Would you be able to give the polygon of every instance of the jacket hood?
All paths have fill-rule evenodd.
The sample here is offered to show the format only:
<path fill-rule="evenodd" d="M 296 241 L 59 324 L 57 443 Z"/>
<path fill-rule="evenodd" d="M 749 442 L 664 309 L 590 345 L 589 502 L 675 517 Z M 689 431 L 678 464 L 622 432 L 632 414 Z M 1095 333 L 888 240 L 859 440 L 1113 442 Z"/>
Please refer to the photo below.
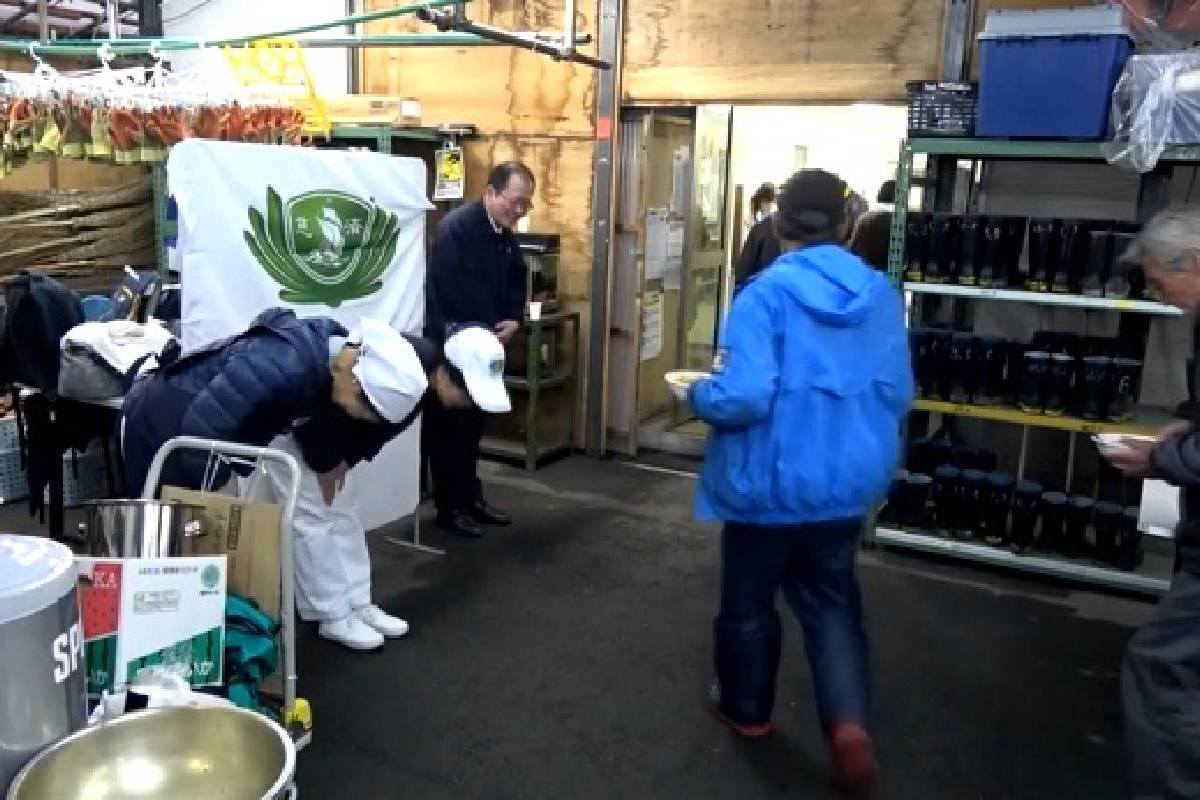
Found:
<path fill-rule="evenodd" d="M 859 258 L 837 245 L 818 245 L 791 251 L 780 256 L 770 270 L 770 280 L 778 284 L 787 295 L 823 324 L 842 327 L 856 326 L 865 318 L 871 307 L 871 295 L 879 279 L 879 274 L 865 265 Z"/>

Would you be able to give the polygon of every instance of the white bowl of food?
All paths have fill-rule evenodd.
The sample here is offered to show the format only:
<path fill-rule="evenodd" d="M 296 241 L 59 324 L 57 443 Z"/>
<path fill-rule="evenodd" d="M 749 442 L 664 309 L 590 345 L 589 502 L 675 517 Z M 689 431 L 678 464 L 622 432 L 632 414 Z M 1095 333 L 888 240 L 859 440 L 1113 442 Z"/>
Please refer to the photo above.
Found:
<path fill-rule="evenodd" d="M 691 385 L 700 380 L 710 377 L 710 373 L 701 371 L 689 370 L 676 370 L 665 373 L 665 380 L 672 392 L 678 400 L 683 401 L 687 398 Z"/>
<path fill-rule="evenodd" d="M 1134 442 L 1155 442 L 1155 437 L 1146 435 L 1113 433 L 1101 433 L 1093 435 L 1092 439 L 1101 455 L 1106 456 L 1119 455 L 1129 449 L 1129 443 Z"/>

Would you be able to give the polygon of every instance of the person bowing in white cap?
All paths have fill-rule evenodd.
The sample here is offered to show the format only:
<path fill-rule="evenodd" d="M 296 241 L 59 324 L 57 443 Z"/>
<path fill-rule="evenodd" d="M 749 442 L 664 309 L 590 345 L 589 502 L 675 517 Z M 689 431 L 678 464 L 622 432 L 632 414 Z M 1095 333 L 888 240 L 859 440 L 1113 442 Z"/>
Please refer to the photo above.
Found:
<path fill-rule="evenodd" d="M 502 347 L 490 332 L 476 328 L 463 339 L 448 338 L 444 354 L 435 344 L 420 337 L 402 335 L 383 322 L 367 319 L 352 333 L 331 318 L 299 318 L 287 309 L 271 309 L 260 315 L 245 333 L 206 347 L 141 378 L 126 397 L 121 414 L 121 446 L 129 488 L 140 489 L 155 453 L 171 437 L 186 435 L 283 449 L 295 455 L 304 467 L 294 520 L 296 609 L 302 619 L 319 623 L 320 636 L 356 650 L 371 650 L 408 632 L 407 622 L 383 611 L 371 601 L 369 560 L 364 529 L 350 498 L 338 496 L 353 465 L 376 456 L 386 443 L 413 423 L 431 392 L 446 407 L 508 409 L 501 359 L 499 379 L 494 378 L 491 362 Z M 200 489 L 205 479 L 206 454 L 178 454 L 167 460 L 161 484 Z M 265 467 L 278 496 L 282 495 L 283 476 L 270 466 Z M 216 479 L 217 486 L 229 479 L 229 466 Z"/>

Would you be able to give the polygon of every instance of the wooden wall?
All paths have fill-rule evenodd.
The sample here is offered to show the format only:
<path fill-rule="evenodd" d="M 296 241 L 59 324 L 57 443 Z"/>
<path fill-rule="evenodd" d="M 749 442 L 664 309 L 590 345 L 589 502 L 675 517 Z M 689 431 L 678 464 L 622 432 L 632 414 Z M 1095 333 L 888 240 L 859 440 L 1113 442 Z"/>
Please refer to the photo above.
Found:
<path fill-rule="evenodd" d="M 430 48 L 366 48 L 362 66 L 363 93 L 409 96 L 422 100 L 425 124 L 464 122 L 475 124 L 481 134 L 465 143 L 469 196 L 481 196 L 490 164 L 516 156 L 532 168 L 538 183 L 529 230 L 560 233 L 564 245 L 560 263 L 560 295 L 586 309 L 591 261 L 591 177 L 594 146 L 594 70 L 585 66 L 556 62 L 549 57 L 510 47 Z M 563 10 L 560 0 L 475 0 L 466 9 L 471 20 L 511 30 L 561 30 Z M 409 19 L 376 22 L 368 28 L 371 33 L 428 32 L 434 28 Z M 578 4 L 577 29 L 595 35 L 596 3 L 583 0 Z M 394 6 L 393 0 L 369 0 L 368 10 Z"/>
<path fill-rule="evenodd" d="M 936 74 L 944 3 L 938 0 L 629 0 L 626 9 L 623 93 L 627 101 L 651 103 L 664 101 L 751 102 L 894 100 L 904 98 L 907 80 L 930 78 Z"/>

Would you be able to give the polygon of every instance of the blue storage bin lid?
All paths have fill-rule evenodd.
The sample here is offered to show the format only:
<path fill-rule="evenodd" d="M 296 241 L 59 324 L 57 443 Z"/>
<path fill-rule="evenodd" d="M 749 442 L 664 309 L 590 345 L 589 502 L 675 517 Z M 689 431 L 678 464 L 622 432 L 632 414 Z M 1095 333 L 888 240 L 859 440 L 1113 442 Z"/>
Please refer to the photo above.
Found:
<path fill-rule="evenodd" d="M 1111 4 L 1074 8 L 1030 10 L 1026 11 L 1001 9 L 991 11 L 987 14 L 984 30 L 978 36 L 979 41 L 1028 38 L 1115 35 L 1134 39 L 1123 5 Z"/>

